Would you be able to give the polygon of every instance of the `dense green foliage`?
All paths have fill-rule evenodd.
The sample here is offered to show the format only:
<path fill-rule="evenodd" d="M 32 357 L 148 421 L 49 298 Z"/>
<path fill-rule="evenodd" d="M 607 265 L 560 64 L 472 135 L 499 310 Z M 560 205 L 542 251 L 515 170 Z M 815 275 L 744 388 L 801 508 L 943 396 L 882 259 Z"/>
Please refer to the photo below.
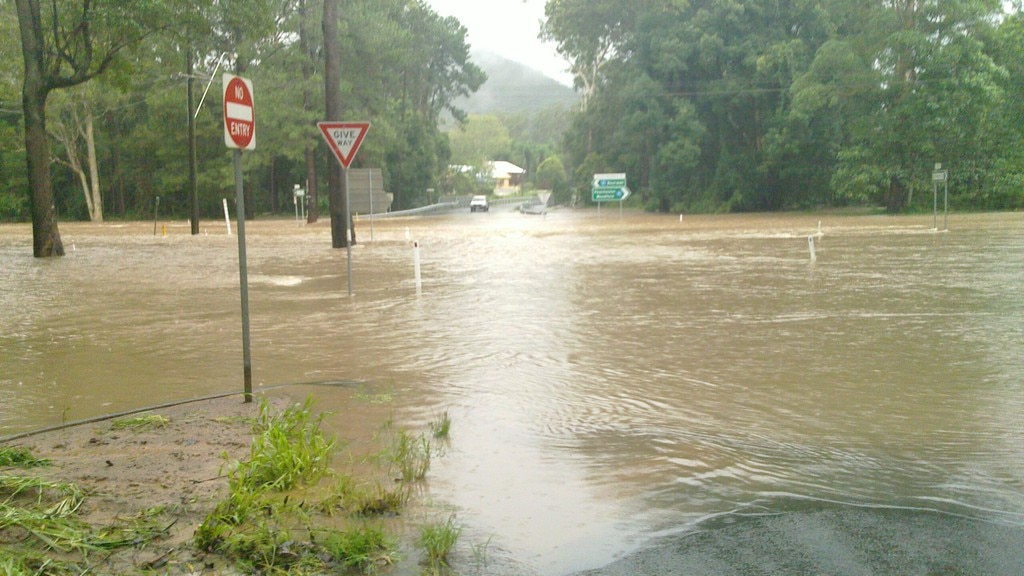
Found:
<path fill-rule="evenodd" d="M 882 205 L 893 211 L 930 206 L 934 165 L 941 162 L 948 171 L 951 199 L 963 209 L 1024 208 L 1024 167 L 1019 160 L 1021 135 L 1022 17 L 1017 11 L 1007 14 L 999 0 L 897 0 L 865 3 L 848 0 L 648 0 L 626 3 L 615 0 L 547 0 L 544 33 L 570 61 L 585 104 L 565 140 L 579 189 L 587 189 L 591 172 L 624 172 L 652 209 L 670 211 L 767 210 L 853 204 Z"/>
<path fill-rule="evenodd" d="M 373 123 L 354 165 L 381 167 L 396 209 L 421 205 L 443 193 L 479 191 L 480 184 L 447 169 L 450 163 L 477 166 L 494 159 L 508 160 L 527 169 L 526 188 L 555 189 L 557 200 L 566 201 L 574 190 L 585 198 L 593 172 L 626 172 L 635 195 L 650 208 L 663 211 L 769 210 L 851 205 L 884 206 L 891 211 L 918 210 L 930 205 L 934 164 L 947 168 L 952 204 L 961 209 L 1024 209 L 1024 102 L 1019 95 L 1024 75 L 1024 20 L 1016 4 L 990 0 L 901 0 L 867 3 L 844 0 L 642 0 L 548 0 L 542 32 L 570 62 L 581 104 L 563 104 L 563 94 L 511 69 L 496 75 L 494 88 L 505 100 L 465 99 L 486 81 L 483 70 L 471 61 L 461 24 L 436 14 L 424 0 L 351 0 L 340 7 L 344 117 Z M 254 81 L 258 125 L 257 149 L 245 155 L 247 206 L 254 213 L 290 213 L 292 187 L 307 181 L 306 148 L 316 149 L 314 169 L 323 176 L 332 161 L 314 124 L 323 118 L 322 0 L 281 0 L 189 2 L 165 0 L 145 3 L 152 14 L 178 14 L 176 27 L 140 24 L 131 30 L 149 30 L 143 42 L 123 51 L 105 73 L 82 86 L 54 91 L 46 104 L 51 147 L 54 204 L 61 219 L 88 219 L 84 162 L 73 170 L 74 155 L 85 157 L 84 130 L 93 123 L 98 187 L 106 217 L 151 217 L 158 196 L 161 213 L 187 218 L 190 200 L 186 119 L 186 62 L 191 52 L 198 99 L 210 87 L 196 117 L 199 214 L 204 218 L 218 217 L 222 199 L 234 196 L 230 152 L 223 146 L 220 73 L 237 70 Z M 19 57 L 0 58 L 0 220 L 26 220 L 30 214 L 21 95 L 23 69 Z M 0 2 L 0 46 L 5 55 L 21 54 L 14 2 Z M 101 21 L 95 23 L 97 38 L 110 38 L 120 32 Z M 538 111 L 527 104 L 534 91 L 537 102 L 559 102 Z M 72 8 L 74 0 L 61 0 L 51 6 Z"/>
<path fill-rule="evenodd" d="M 196 119 L 200 215 L 211 218 L 219 213 L 221 198 L 234 196 L 231 156 L 222 141 L 221 73 L 231 71 L 253 80 L 257 127 L 257 149 L 246 154 L 246 189 L 255 212 L 289 211 L 293 184 L 305 184 L 305 147 L 316 147 L 318 170 L 324 174 L 331 158 L 314 123 L 324 118 L 321 0 L 281 0 L 194 2 L 162 1 L 146 5 L 189 6 L 188 18 L 173 20 L 181 25 L 151 27 L 146 39 L 119 54 L 116 66 L 83 87 L 53 92 L 47 106 L 52 158 L 62 164 L 52 164 L 54 204 L 61 219 L 89 218 L 80 176 L 63 165 L 85 138 L 86 118 L 92 117 L 100 187 L 108 217 L 150 216 L 159 196 L 161 213 L 187 217 L 189 204 L 186 75 L 187 54 L 192 51 L 198 98 L 209 88 Z M 416 204 L 443 177 L 449 156 L 447 139 L 439 128 L 441 114 L 463 116 L 453 102 L 479 88 L 486 76 L 470 59 L 464 29 L 456 19 L 438 16 L 423 0 L 355 0 L 344 3 L 338 19 L 343 55 L 341 77 L 345 119 L 372 121 L 372 135 L 361 148 L 354 165 L 382 167 L 397 208 Z M 21 91 L 23 71 L 19 57 L 4 57 L 0 67 L 0 220 L 25 220 L 29 214 Z M 17 18 L 12 1 L 0 3 L 0 44 L 4 55 L 20 55 Z M 76 10 L 72 0 L 54 3 L 55 10 Z M 311 32 L 305 49 L 298 40 L 301 26 Z M 106 0 L 92 3 L 99 12 L 118 3 Z M 56 132 L 63 127 L 71 139 L 60 139 Z M 112 33 L 98 21 L 96 33 Z M 313 72 L 307 79 L 302 72 L 308 64 Z"/>

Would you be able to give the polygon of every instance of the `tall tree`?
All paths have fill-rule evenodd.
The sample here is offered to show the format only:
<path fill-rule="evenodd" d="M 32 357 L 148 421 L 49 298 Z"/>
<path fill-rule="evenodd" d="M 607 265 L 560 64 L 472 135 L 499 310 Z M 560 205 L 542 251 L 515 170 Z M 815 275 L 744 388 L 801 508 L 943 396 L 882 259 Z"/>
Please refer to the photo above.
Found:
<path fill-rule="evenodd" d="M 605 65 L 618 54 L 628 33 L 627 14 L 636 5 L 615 0 L 548 0 L 545 6 L 546 19 L 542 26 L 541 37 L 556 42 L 557 50 L 569 61 L 575 84 L 582 92 L 582 108 L 586 110 L 591 99 L 595 96 L 603 76 Z"/>
<path fill-rule="evenodd" d="M 325 59 L 325 92 L 326 120 L 331 121 L 341 120 L 342 112 L 341 89 L 341 58 L 338 31 L 338 0 L 324 0 L 323 21 L 323 32 Z M 329 194 L 329 209 L 331 217 L 332 247 L 341 248 L 349 246 L 349 222 L 345 216 L 348 212 L 346 197 L 340 164 L 336 162 L 329 162 L 328 182 Z"/>
<path fill-rule="evenodd" d="M 299 0 L 299 44 L 302 61 L 301 67 L 303 92 L 302 99 L 303 112 L 310 113 L 314 111 L 313 90 L 312 81 L 316 67 L 317 59 L 315 45 L 312 40 L 314 16 L 315 12 L 310 5 L 312 0 Z M 303 147 L 303 156 L 306 180 L 306 197 L 308 201 L 307 223 L 316 223 L 319 218 L 318 185 L 316 169 L 316 144 L 320 139 L 314 135 L 306 138 Z"/>
<path fill-rule="evenodd" d="M 99 0 L 74 0 L 53 1 L 42 6 L 39 0 L 15 0 L 25 69 L 22 94 L 25 128 L 26 158 L 30 191 L 33 234 L 33 253 L 35 257 L 62 256 L 64 252 L 58 228 L 53 198 L 46 127 L 46 101 L 52 91 L 82 84 L 103 73 L 113 66 L 122 51 L 136 44 L 147 34 L 173 20 L 165 4 L 138 0 L 103 1 Z"/>
<path fill-rule="evenodd" d="M 59 117 L 56 122 L 51 122 L 49 131 L 64 149 L 64 156 L 55 155 L 56 159 L 70 169 L 78 179 L 82 189 L 90 220 L 94 222 L 102 222 L 104 214 L 97 157 L 93 105 L 94 96 L 86 90 L 78 90 L 76 94 L 68 92 L 67 102 L 62 103 Z"/>

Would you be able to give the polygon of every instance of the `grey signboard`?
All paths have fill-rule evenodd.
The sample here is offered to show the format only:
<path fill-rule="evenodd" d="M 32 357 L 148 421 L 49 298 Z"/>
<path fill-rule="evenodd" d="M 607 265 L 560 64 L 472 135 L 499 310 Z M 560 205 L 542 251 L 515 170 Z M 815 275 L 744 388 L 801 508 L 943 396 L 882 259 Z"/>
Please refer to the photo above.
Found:
<path fill-rule="evenodd" d="M 382 171 L 378 168 L 354 168 L 348 170 L 348 176 L 350 212 L 357 215 L 376 214 L 389 212 L 391 204 L 391 195 L 385 192 Z"/>

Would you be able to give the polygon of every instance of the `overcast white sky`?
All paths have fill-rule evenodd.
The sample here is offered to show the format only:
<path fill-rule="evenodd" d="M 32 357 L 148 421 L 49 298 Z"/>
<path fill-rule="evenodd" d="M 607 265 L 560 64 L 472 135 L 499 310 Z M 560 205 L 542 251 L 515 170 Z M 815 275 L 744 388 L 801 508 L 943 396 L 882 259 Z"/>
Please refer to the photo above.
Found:
<path fill-rule="evenodd" d="M 540 23 L 544 17 L 545 0 L 426 0 L 439 15 L 454 16 L 468 29 L 468 41 L 473 52 L 491 52 L 538 70 L 568 86 L 572 86 L 572 76 L 566 71 L 569 64 L 556 53 L 554 44 L 541 42 L 538 38 Z"/>

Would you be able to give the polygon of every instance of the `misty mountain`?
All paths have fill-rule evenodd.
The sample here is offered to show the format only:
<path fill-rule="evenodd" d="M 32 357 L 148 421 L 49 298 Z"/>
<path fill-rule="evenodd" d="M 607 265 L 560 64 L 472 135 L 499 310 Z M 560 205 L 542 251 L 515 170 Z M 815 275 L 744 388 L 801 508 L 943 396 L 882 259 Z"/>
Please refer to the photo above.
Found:
<path fill-rule="evenodd" d="M 472 60 L 487 73 L 488 80 L 479 90 L 468 98 L 461 98 L 456 101 L 456 105 L 467 112 L 473 114 L 536 112 L 558 105 L 570 106 L 576 103 L 579 97 L 574 90 L 526 66 L 491 53 L 473 53 Z"/>

